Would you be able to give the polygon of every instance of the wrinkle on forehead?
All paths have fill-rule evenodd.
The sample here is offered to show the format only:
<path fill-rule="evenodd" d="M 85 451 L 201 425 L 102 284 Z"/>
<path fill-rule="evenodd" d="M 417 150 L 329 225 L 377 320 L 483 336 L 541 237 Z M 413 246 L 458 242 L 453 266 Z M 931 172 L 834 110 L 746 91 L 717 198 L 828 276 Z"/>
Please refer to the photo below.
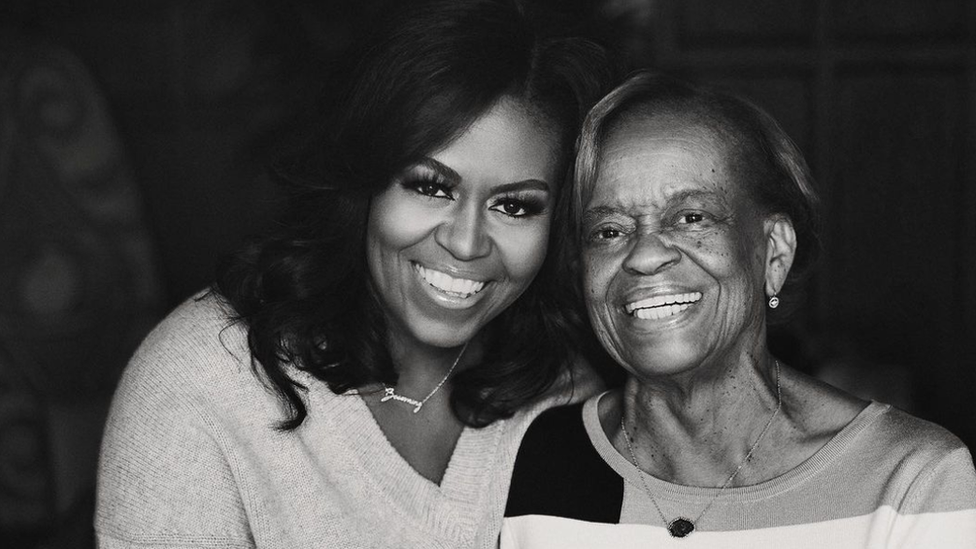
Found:
<path fill-rule="evenodd" d="M 727 202 L 735 182 L 729 158 L 730 147 L 710 127 L 690 121 L 682 116 L 662 116 L 643 117 L 618 124 L 615 131 L 609 135 L 600 157 L 600 169 L 589 200 L 600 198 L 600 204 L 620 202 L 613 189 L 621 185 L 635 186 L 635 179 L 656 182 L 644 186 L 636 193 L 628 193 L 629 205 L 638 206 L 644 204 L 663 208 L 667 203 L 697 195 L 715 194 L 716 200 Z M 695 163 L 687 162 L 689 155 L 698 159 Z"/>
<path fill-rule="evenodd" d="M 722 158 L 731 153 L 737 141 L 729 130 L 716 121 L 703 119 L 699 116 L 689 113 L 663 112 L 651 115 L 641 115 L 616 122 L 607 133 L 605 149 L 609 148 L 616 142 L 623 140 L 633 143 L 637 140 L 668 141 L 685 144 L 692 149 L 702 149 L 718 158 Z"/>

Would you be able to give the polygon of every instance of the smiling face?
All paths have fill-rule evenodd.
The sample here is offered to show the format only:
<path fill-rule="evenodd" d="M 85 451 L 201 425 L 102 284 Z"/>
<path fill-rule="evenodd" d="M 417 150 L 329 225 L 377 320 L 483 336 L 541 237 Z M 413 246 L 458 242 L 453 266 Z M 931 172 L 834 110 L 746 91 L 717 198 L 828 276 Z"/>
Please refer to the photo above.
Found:
<path fill-rule="evenodd" d="M 449 145 L 403 171 L 385 191 L 372 199 L 367 231 L 367 257 L 374 288 L 384 307 L 390 327 L 404 342 L 440 347 L 455 347 L 470 340 L 527 288 L 543 264 L 547 248 L 550 220 L 560 175 L 557 171 L 557 134 L 512 100 L 502 100 Z"/>
<path fill-rule="evenodd" d="M 639 377 L 667 375 L 690 370 L 706 362 L 722 363 L 754 348 L 764 337 L 764 292 L 767 233 L 773 222 L 763 218 L 729 164 L 730 150 L 721 142 L 719 134 L 680 115 L 661 114 L 653 117 L 635 118 L 616 127 L 608 137 L 599 160 L 599 171 L 590 196 L 583 204 L 582 235 L 585 296 L 591 321 L 604 346 L 621 365 Z"/>

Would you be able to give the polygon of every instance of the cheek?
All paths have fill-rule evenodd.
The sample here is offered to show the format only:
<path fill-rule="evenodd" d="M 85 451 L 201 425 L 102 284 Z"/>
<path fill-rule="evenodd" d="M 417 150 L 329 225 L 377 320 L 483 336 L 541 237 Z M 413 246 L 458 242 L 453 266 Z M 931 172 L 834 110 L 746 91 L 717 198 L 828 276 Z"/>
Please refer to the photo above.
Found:
<path fill-rule="evenodd" d="M 737 233 L 720 257 L 726 270 L 730 275 L 737 274 L 747 279 L 754 279 L 756 273 L 761 271 L 764 261 L 764 248 L 756 244 L 761 242 L 761 234 L 757 240 L 757 235 L 752 235 Z"/>
<path fill-rule="evenodd" d="M 584 252 L 583 267 L 583 288 L 585 305 L 590 324 L 597 338 L 603 346 L 618 363 L 625 363 L 621 356 L 613 320 L 613 312 L 609 304 L 612 281 L 616 270 L 609 261 L 602 260 L 587 259 Z"/>
<path fill-rule="evenodd" d="M 370 244 L 371 252 L 375 246 L 381 247 L 380 252 L 406 247 L 415 242 L 431 229 L 431 214 L 407 200 L 397 197 L 395 188 L 375 197 L 371 206 L 367 229 L 367 239 Z"/>
<path fill-rule="evenodd" d="M 387 238 L 389 234 L 371 217 L 367 225 L 366 242 L 366 255 L 368 272 L 379 293 L 384 296 L 389 289 L 392 279 L 391 258 L 390 250 L 394 249 L 396 243 L 389 242 Z"/>
<path fill-rule="evenodd" d="M 582 264 L 583 270 L 583 296 L 587 310 L 595 328 L 599 329 L 603 318 L 607 313 L 607 305 L 609 297 L 610 285 L 614 275 L 615 269 L 609 260 L 591 257 L 584 252 Z"/>
<path fill-rule="evenodd" d="M 753 259 L 743 245 L 740 235 L 723 227 L 713 229 L 685 235 L 680 240 L 680 246 L 685 255 L 719 281 L 737 277 L 745 265 Z"/>
<path fill-rule="evenodd" d="M 527 286 L 535 276 L 543 264 L 548 250 L 549 220 L 540 220 L 540 222 L 531 226 L 519 227 L 505 227 L 498 231 L 494 238 L 496 246 L 503 260 L 509 278 L 522 283 Z"/>
<path fill-rule="evenodd" d="M 374 198 L 368 219 L 366 237 L 366 254 L 369 273 L 380 294 L 387 295 L 398 287 L 397 276 L 399 265 L 399 252 L 422 239 L 423 229 L 418 222 L 426 217 L 412 212 L 406 203 L 390 196 L 393 191 L 388 191 Z"/>
<path fill-rule="evenodd" d="M 582 267 L 583 285 L 585 297 L 588 303 L 594 300 L 602 300 L 607 289 L 608 281 L 612 278 L 613 272 L 612 262 L 605 256 L 584 251 L 582 254 Z"/>

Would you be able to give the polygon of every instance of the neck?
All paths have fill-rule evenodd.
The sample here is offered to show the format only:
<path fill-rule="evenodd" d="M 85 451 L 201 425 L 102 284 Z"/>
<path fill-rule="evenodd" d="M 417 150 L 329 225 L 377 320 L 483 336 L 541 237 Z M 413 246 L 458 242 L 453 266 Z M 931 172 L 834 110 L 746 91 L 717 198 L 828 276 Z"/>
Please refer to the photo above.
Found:
<path fill-rule="evenodd" d="M 398 376 L 397 388 L 399 392 L 406 392 L 411 395 L 418 394 L 424 395 L 429 391 L 448 374 L 455 362 L 460 357 L 452 376 L 472 363 L 478 352 L 476 342 L 472 341 L 468 346 L 440 347 L 422 344 L 403 338 L 391 337 L 388 348 Z M 449 382 L 440 391 L 449 392 Z"/>
<path fill-rule="evenodd" d="M 654 476 L 680 484 L 702 486 L 720 486 L 743 461 L 777 407 L 777 376 L 774 358 L 767 356 L 755 360 L 738 361 L 733 365 L 702 365 L 693 372 L 672 378 L 650 379 L 630 378 L 624 386 L 618 408 L 631 437 L 642 468 Z M 741 484 L 751 476 L 744 471 L 733 485 Z"/>

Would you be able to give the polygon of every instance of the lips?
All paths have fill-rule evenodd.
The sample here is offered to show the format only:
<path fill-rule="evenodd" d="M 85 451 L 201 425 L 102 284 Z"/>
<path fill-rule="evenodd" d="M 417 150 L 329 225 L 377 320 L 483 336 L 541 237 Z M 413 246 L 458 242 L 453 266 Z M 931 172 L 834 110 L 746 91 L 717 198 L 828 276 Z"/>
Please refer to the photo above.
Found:
<path fill-rule="evenodd" d="M 486 287 L 486 282 L 462 278 L 454 277 L 443 272 L 425 268 L 415 262 L 414 267 L 423 281 L 438 291 L 455 298 L 465 299 L 474 296 Z"/>
<path fill-rule="evenodd" d="M 642 299 L 625 304 L 624 308 L 627 314 L 643 320 L 656 320 L 673 316 L 687 309 L 702 298 L 702 292 L 689 292 L 687 293 L 677 293 L 662 295 L 658 295 L 648 298 Z"/>

